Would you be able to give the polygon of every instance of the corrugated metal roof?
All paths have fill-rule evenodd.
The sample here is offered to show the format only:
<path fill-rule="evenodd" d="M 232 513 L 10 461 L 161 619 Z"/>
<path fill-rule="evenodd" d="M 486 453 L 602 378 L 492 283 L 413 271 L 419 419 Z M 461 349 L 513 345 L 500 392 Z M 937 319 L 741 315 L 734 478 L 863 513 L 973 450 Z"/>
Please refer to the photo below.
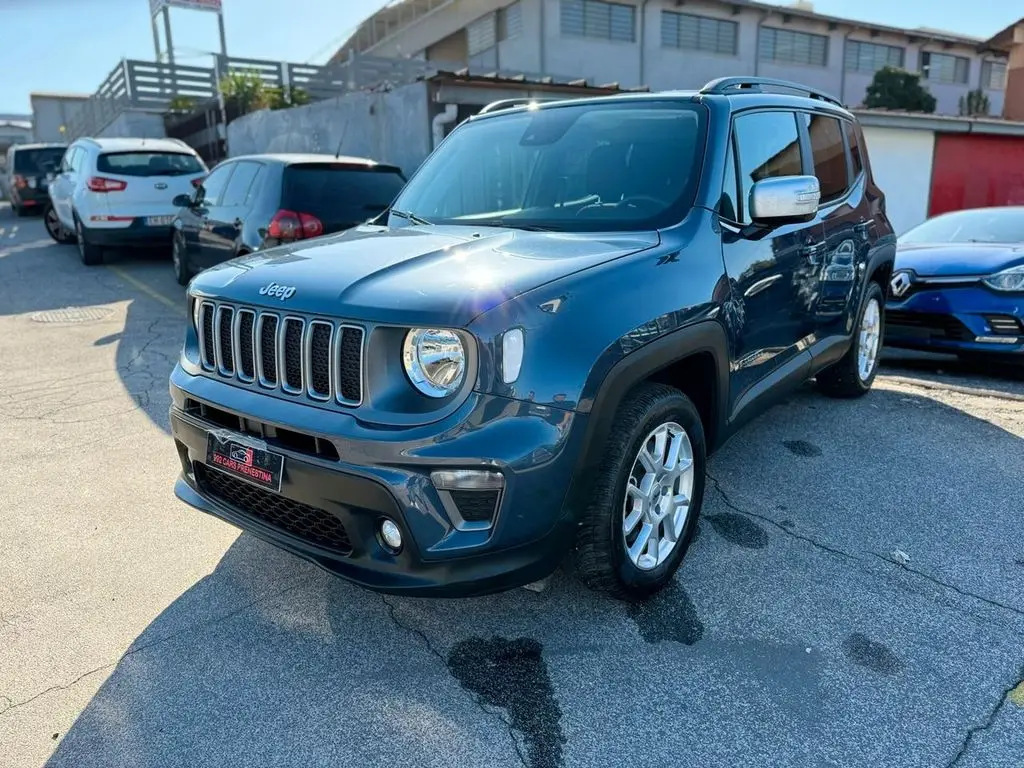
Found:
<path fill-rule="evenodd" d="M 588 91 L 596 93 L 649 92 L 649 86 L 623 87 L 619 83 L 591 84 L 584 79 L 567 80 L 550 77 L 530 78 L 524 74 L 512 75 L 495 72 L 475 73 L 466 68 L 458 70 L 439 70 L 432 74 L 423 76 L 418 79 L 430 82 L 459 83 L 477 85 L 486 84 L 508 86 L 520 85 L 535 88 L 549 87 L 554 89 L 563 90 L 568 88 Z"/>

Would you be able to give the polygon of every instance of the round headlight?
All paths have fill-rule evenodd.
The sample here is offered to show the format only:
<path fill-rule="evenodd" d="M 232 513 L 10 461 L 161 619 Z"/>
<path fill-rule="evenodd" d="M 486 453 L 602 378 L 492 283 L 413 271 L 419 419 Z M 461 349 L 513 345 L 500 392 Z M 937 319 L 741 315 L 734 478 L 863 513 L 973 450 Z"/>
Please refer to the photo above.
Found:
<path fill-rule="evenodd" d="M 403 356 L 405 370 L 411 382 L 421 393 L 430 397 L 441 398 L 451 395 L 462 385 L 465 374 L 466 362 L 465 349 L 459 336 L 450 330 L 436 329 L 413 329 L 407 335 L 404 343 Z"/>

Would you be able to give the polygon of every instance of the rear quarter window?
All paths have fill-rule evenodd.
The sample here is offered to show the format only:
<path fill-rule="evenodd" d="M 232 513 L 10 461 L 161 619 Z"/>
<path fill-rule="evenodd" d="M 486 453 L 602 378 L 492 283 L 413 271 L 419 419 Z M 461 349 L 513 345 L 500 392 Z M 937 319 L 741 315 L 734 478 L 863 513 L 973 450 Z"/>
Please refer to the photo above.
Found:
<path fill-rule="evenodd" d="M 101 154 L 97 159 L 97 172 L 123 176 L 141 177 L 187 175 L 206 172 L 203 164 L 196 156 L 183 153 L 161 152 L 119 152 Z"/>
<path fill-rule="evenodd" d="M 357 225 L 381 213 L 397 196 L 406 182 L 397 169 L 389 167 L 355 167 L 327 164 L 289 165 L 284 172 L 282 195 L 282 208 L 300 213 L 311 214 L 327 224 Z"/>

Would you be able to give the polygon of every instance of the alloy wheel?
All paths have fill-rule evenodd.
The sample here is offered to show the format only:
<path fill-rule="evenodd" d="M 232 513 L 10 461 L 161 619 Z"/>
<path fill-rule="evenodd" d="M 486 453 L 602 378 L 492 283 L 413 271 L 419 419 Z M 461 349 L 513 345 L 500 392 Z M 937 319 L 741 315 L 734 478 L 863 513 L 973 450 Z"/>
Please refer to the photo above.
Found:
<path fill-rule="evenodd" d="M 628 557 L 637 568 L 647 571 L 656 568 L 668 559 L 683 535 L 689 513 L 694 485 L 694 465 L 692 444 L 684 428 L 675 422 L 668 422 L 651 431 L 642 444 L 632 466 L 627 484 L 622 516 L 623 543 Z"/>
<path fill-rule="evenodd" d="M 870 298 L 864 311 L 859 332 L 858 349 L 858 375 L 862 381 L 868 381 L 874 371 L 877 361 L 881 338 L 881 308 L 876 298 Z"/>
<path fill-rule="evenodd" d="M 55 211 L 52 206 L 47 209 L 44 222 L 48 233 L 53 239 L 58 240 L 63 236 L 63 228 L 60 223 Z"/>

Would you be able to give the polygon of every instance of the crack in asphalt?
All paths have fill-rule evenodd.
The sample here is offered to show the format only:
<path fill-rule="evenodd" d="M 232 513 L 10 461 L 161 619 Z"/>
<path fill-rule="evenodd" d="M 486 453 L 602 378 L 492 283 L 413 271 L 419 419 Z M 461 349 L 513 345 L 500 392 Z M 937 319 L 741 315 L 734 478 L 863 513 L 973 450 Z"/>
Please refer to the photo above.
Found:
<path fill-rule="evenodd" d="M 9 704 L 0 711 L 0 719 L 16 709 L 23 707 L 53 692 L 70 689 L 85 679 L 95 674 L 115 667 L 128 657 L 163 644 L 196 630 L 206 629 L 236 616 L 263 602 L 273 600 L 297 588 L 300 583 L 295 583 L 272 594 L 259 597 L 227 613 L 204 622 L 194 624 L 160 638 L 128 649 L 114 661 L 96 667 L 83 673 L 67 684 L 53 685 L 23 701 L 15 702 L 8 696 L 0 694 L 0 698 L 5 699 Z"/>
<path fill-rule="evenodd" d="M 887 557 L 874 552 L 869 553 L 877 558 L 923 578 L 937 585 L 955 592 L 965 597 L 972 598 L 991 606 L 1010 612 L 1024 618 L 1024 610 L 978 594 L 962 588 L 902 563 L 898 563 Z"/>
<path fill-rule="evenodd" d="M 381 598 L 388 610 L 389 615 L 394 624 L 404 631 L 419 637 L 429 652 L 435 656 L 452 678 L 456 679 L 446 658 L 437 650 L 424 631 L 416 627 L 405 623 L 398 618 L 395 605 L 389 601 L 387 595 L 381 594 Z M 520 763 L 526 768 L 530 765 L 523 753 L 511 723 L 501 714 L 500 710 L 496 711 L 489 710 L 476 694 L 472 694 L 473 701 L 484 714 L 490 717 L 496 717 L 506 727 Z"/>
<path fill-rule="evenodd" d="M 1013 682 L 1003 690 L 1002 694 L 982 724 L 973 725 L 969 728 L 958 750 L 950 762 L 946 764 L 946 768 L 954 768 L 966 755 L 975 737 L 991 728 L 995 723 L 1000 713 L 1005 706 L 1012 692 L 1019 686 L 1024 683 L 1024 666 L 1022 666 Z"/>
<path fill-rule="evenodd" d="M 729 497 L 722 487 L 718 479 L 706 471 L 707 478 L 711 480 L 714 487 L 727 507 L 736 512 L 768 523 L 792 538 L 808 543 L 817 548 L 839 557 L 857 562 L 861 561 L 860 557 L 823 543 L 809 536 L 802 535 L 783 525 L 770 517 L 743 509 L 736 505 Z"/>

